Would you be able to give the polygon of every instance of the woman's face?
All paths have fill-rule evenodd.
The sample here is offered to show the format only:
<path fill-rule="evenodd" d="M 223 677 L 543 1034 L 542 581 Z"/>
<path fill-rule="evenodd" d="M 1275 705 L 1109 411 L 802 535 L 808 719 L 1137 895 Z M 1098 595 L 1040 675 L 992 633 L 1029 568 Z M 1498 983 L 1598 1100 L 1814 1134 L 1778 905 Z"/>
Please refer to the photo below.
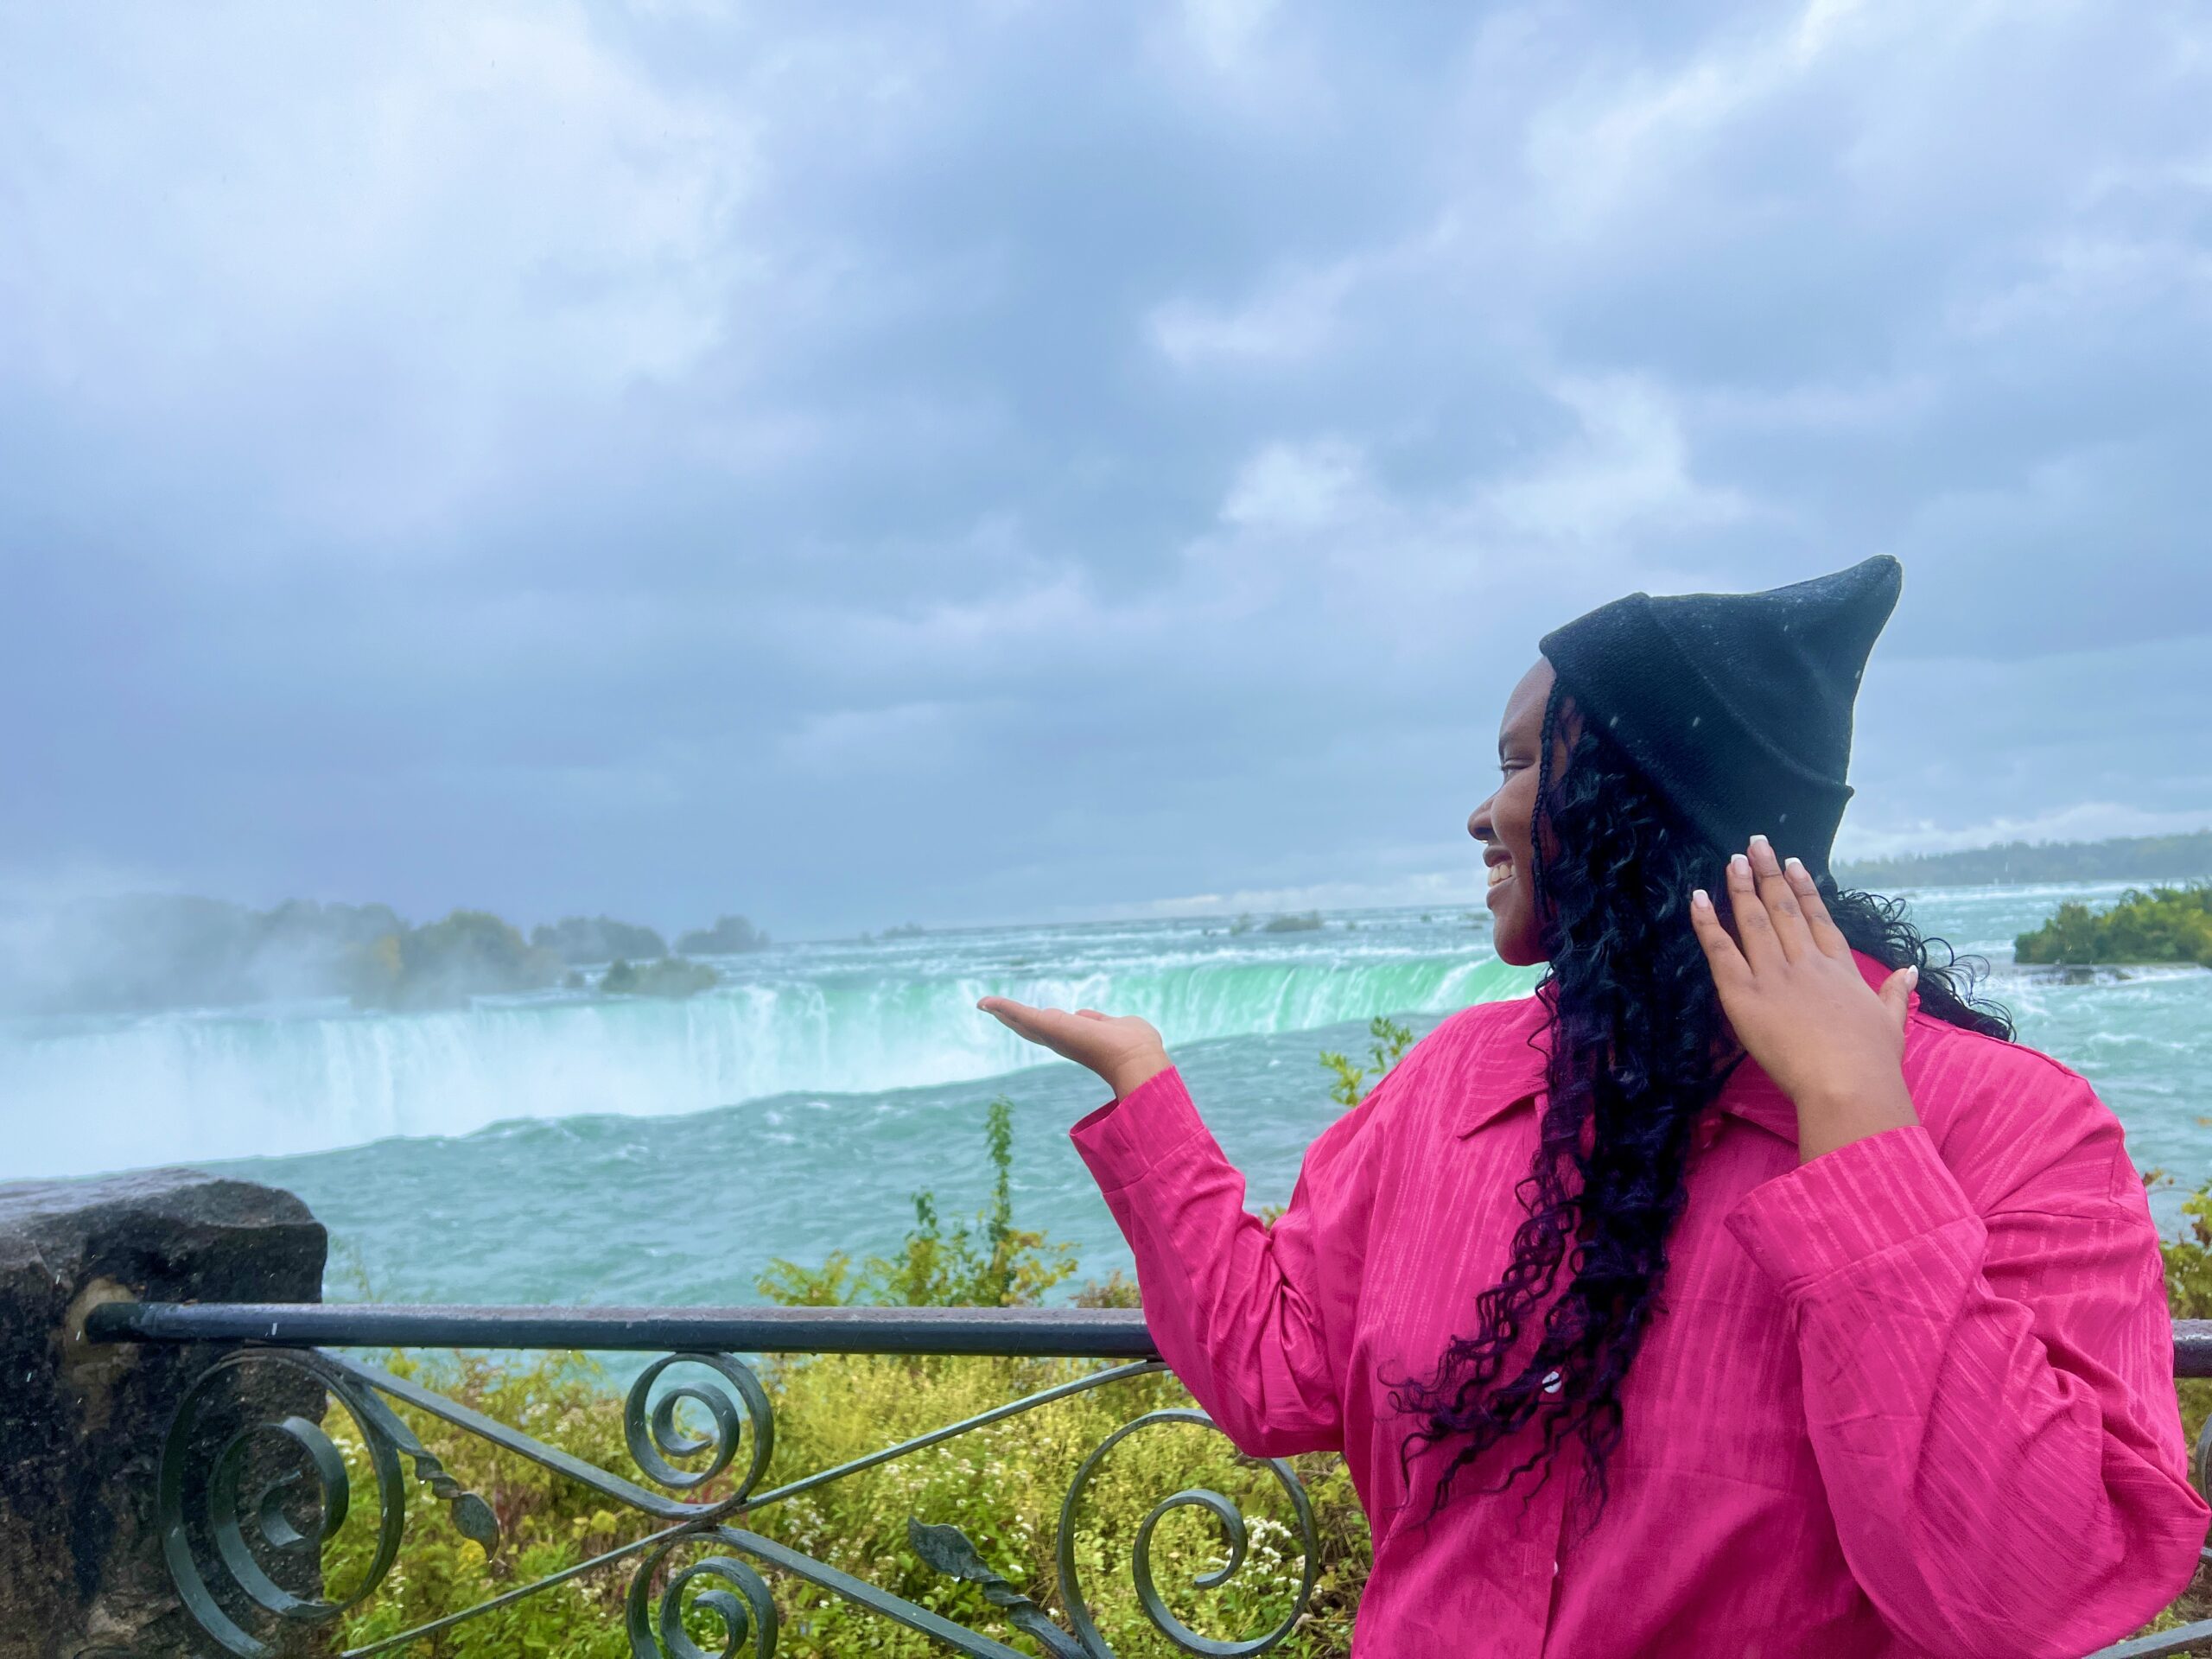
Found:
<path fill-rule="evenodd" d="M 1510 965 L 1529 966 L 1546 961 L 1530 875 L 1543 718 L 1555 677 L 1549 663 L 1541 658 L 1519 682 L 1509 698 L 1499 734 L 1500 785 L 1471 815 L 1468 831 L 1482 844 L 1488 880 L 1486 902 L 1493 918 L 1493 945 L 1499 957 Z M 1554 734 L 1554 773 L 1563 766 L 1567 747 L 1562 734 Z"/>

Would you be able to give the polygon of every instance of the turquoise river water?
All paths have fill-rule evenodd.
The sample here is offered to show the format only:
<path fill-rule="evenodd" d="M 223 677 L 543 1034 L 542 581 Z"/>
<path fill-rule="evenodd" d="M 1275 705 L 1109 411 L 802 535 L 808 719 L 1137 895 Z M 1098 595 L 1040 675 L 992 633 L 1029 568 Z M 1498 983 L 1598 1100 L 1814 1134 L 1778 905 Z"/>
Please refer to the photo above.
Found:
<path fill-rule="evenodd" d="M 1479 910 L 1335 912 L 1318 932 L 1230 935 L 1218 919 L 984 929 L 890 941 L 798 944 L 727 963 L 724 986 L 686 1002 L 601 1000 L 566 994 L 486 1001 L 465 1013 L 377 1016 L 324 1003 L 0 1027 L 0 1098 L 10 1129 L 0 1178 L 53 1176 L 187 1161 L 293 1189 L 334 1233 L 333 1297 L 482 1302 L 742 1303 L 767 1260 L 887 1249 L 912 1220 L 911 1193 L 931 1186 L 948 1215 L 973 1211 L 986 1192 L 981 1106 L 1001 1090 L 1016 1103 L 1016 1220 L 1077 1244 L 1086 1276 L 1128 1264 L 1127 1253 L 1064 1132 L 1102 1096 L 1088 1076 L 1030 1052 L 972 1007 L 984 993 L 1144 1014 L 1161 1027 L 1256 1205 L 1287 1197 L 1303 1148 L 1336 1114 L 1316 1052 L 1363 1047 L 1370 1015 L 1395 1014 L 1422 1031 L 1459 1006 L 1523 992 L 1533 977 L 1495 961 Z M 2023 1039 L 2087 1074 L 2126 1125 L 2133 1158 L 2195 1184 L 2212 1167 L 2212 971 L 2145 969 L 2068 978 L 2013 969 L 2009 941 L 2069 896 L 2110 899 L 2116 887 L 1931 891 L 1914 901 L 1921 925 L 1992 963 L 1991 991 L 2016 1011 Z M 2171 1189 L 2156 1198 L 2163 1221 L 2175 1222 Z"/>

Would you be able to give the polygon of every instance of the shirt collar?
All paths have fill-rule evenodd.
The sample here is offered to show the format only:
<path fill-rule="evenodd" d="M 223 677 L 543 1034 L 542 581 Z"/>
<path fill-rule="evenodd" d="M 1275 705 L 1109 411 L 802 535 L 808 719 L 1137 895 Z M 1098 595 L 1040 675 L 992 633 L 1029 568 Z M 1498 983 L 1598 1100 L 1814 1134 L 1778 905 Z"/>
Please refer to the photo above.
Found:
<path fill-rule="evenodd" d="M 1548 985 L 1524 1001 L 1514 1017 L 1471 1067 L 1459 1116 L 1457 1134 L 1467 1136 L 1519 1105 L 1539 1099 L 1545 1094 L 1550 989 Z M 1795 1105 L 1757 1063 L 1746 1056 L 1733 1070 L 1718 1097 L 1719 1109 L 1794 1142 L 1799 1131 Z M 1854 962 L 1869 986 L 1878 989 L 1892 971 L 1866 953 L 1853 950 Z M 1915 993 L 1910 1005 L 1916 1012 L 1920 1001 Z"/>

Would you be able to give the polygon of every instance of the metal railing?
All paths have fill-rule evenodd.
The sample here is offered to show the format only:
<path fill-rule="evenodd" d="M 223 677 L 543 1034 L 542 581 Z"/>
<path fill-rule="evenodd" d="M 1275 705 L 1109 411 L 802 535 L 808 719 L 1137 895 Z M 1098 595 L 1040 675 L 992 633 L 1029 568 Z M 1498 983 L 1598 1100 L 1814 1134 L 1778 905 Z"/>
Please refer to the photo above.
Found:
<path fill-rule="evenodd" d="M 332 1624 L 362 1603 L 392 1571 L 405 1529 L 404 1463 L 489 1556 L 501 1542 L 491 1505 L 455 1481 L 392 1408 L 404 1405 L 533 1462 L 653 1523 L 644 1536 L 474 1605 L 346 1651 L 346 1659 L 392 1651 L 579 1577 L 628 1560 L 632 1573 L 624 1614 L 632 1651 L 641 1659 L 704 1659 L 685 1624 L 702 1609 L 721 1628 L 721 1653 L 772 1654 L 780 1623 L 763 1566 L 982 1659 L 1023 1659 L 1020 1650 L 741 1524 L 776 1503 L 1065 1398 L 1163 1370 L 1140 1313 L 1122 1310 L 844 1308 L 575 1309 L 116 1302 L 90 1311 L 85 1333 L 94 1343 L 238 1343 L 194 1379 L 181 1401 L 162 1450 L 158 1513 L 164 1554 L 179 1596 L 195 1621 L 227 1652 L 262 1659 L 283 1624 Z M 741 1355 L 835 1354 L 1094 1359 L 1116 1363 L 853 1460 L 759 1491 L 775 1441 L 770 1393 Z M 624 1440 L 645 1484 L 616 1475 L 431 1389 L 334 1350 L 418 1348 L 656 1352 L 628 1387 L 623 1407 Z M 1109 1659 L 1113 1652 L 1086 1599 L 1075 1546 L 1077 1510 L 1103 1459 L 1128 1436 L 1164 1423 L 1214 1427 L 1203 1412 L 1174 1408 L 1145 1412 L 1109 1434 L 1078 1467 L 1062 1503 L 1054 1551 L 1066 1629 L 991 1566 L 959 1528 L 908 1519 L 908 1543 L 936 1573 L 977 1586 L 987 1605 L 1056 1659 Z M 1232 1641 L 1204 1637 L 1178 1619 L 1157 1591 L 1148 1548 L 1160 1519 L 1182 1508 L 1210 1512 L 1223 1532 L 1226 1561 L 1196 1581 L 1207 1589 L 1224 1584 L 1246 1563 L 1249 1532 L 1242 1510 L 1221 1492 L 1193 1487 L 1164 1497 L 1139 1525 L 1131 1564 L 1137 1599 L 1150 1624 L 1185 1652 L 1257 1656 L 1284 1640 L 1308 1605 L 1319 1567 L 1319 1545 L 1305 1489 L 1287 1461 L 1259 1460 L 1287 1497 L 1304 1565 L 1290 1611 L 1268 1630 Z M 219 1408 L 237 1372 L 269 1366 L 289 1371 L 349 1416 L 372 1474 L 378 1544 L 365 1572 L 338 1594 L 302 1595 L 278 1580 L 338 1529 L 356 1497 L 340 1446 L 321 1424 L 293 1409 L 271 1421 L 226 1421 Z M 699 1490 L 728 1473 L 734 1484 L 709 1502 Z M 709 1420 L 702 1430 L 680 1421 L 687 1406 Z M 716 1552 L 677 1567 L 678 1550 Z M 305 1496 L 319 1522 L 299 1524 Z"/>
<path fill-rule="evenodd" d="M 275 1655 L 283 1627 L 334 1624 L 373 1593 L 393 1567 L 405 1535 L 405 1460 L 464 1535 L 496 1552 L 500 1528 L 490 1505 L 453 1478 L 392 1408 L 404 1405 L 535 1463 L 653 1522 L 644 1536 L 472 1605 L 346 1652 L 346 1659 L 394 1651 L 587 1573 L 630 1562 L 625 1630 L 637 1659 L 705 1659 L 686 1624 L 702 1612 L 720 1626 L 721 1654 L 772 1655 L 780 1624 L 764 1566 L 980 1659 L 1022 1659 L 1018 1649 L 741 1524 L 773 1504 L 1070 1396 L 1163 1370 L 1140 1311 L 1065 1308 L 551 1308 L 114 1302 L 90 1310 L 85 1335 L 100 1343 L 236 1344 L 190 1382 L 164 1440 L 158 1475 L 162 1543 L 175 1589 L 195 1622 L 226 1651 L 250 1659 Z M 774 1422 L 769 1392 L 741 1355 L 1014 1356 L 1120 1362 L 766 1491 L 755 1491 L 773 1453 Z M 334 1350 L 418 1348 L 653 1353 L 623 1400 L 625 1444 L 647 1484 L 614 1474 L 417 1383 Z M 1201 1411 L 1173 1408 L 1146 1412 L 1110 1433 L 1081 1464 L 1063 1500 L 1054 1552 L 1065 1628 L 992 1566 L 959 1528 L 908 1519 L 910 1547 L 936 1573 L 977 1586 L 987 1605 L 1055 1659 L 1113 1659 L 1084 1592 L 1075 1545 L 1077 1510 L 1102 1460 L 1128 1436 L 1163 1422 L 1215 1427 Z M 1230 1657 L 1264 1653 L 1287 1637 L 1310 1604 L 1320 1559 L 1313 1509 L 1289 1463 L 1245 1459 L 1271 1472 L 1292 1510 L 1303 1562 L 1291 1610 L 1268 1630 L 1235 1640 L 1204 1637 L 1178 1619 L 1157 1590 L 1149 1546 L 1160 1520 L 1179 1508 L 1211 1513 L 1226 1545 L 1224 1563 L 1195 1581 L 1208 1589 L 1230 1580 L 1247 1561 L 1249 1526 L 1239 1507 L 1218 1491 L 1192 1487 L 1164 1497 L 1138 1525 L 1129 1564 L 1138 1602 L 1150 1624 L 1183 1651 Z M 221 1410 L 226 1382 L 273 1367 L 347 1414 L 373 1478 L 377 1547 L 359 1580 L 336 1595 L 321 1594 L 318 1551 L 354 1507 L 346 1459 L 321 1422 L 294 1411 L 272 1420 L 234 1421 Z M 2092 1659 L 2152 1659 L 2212 1650 L 2212 1619 L 2107 1649 Z M 2212 1377 L 2212 1321 L 2176 1325 L 2176 1377 Z M 318 1593 L 285 1587 L 285 1564 L 296 1585 L 305 1557 Z M 2196 1446 L 2200 1482 L 2212 1457 L 2212 1424 Z M 303 1478 L 313 1482 L 310 1526 L 298 1525 Z M 710 1500 L 701 1491 L 725 1474 L 734 1484 Z M 687 1407 L 705 1414 L 710 1427 L 686 1427 Z M 715 1551 L 677 1567 L 677 1551 Z"/>

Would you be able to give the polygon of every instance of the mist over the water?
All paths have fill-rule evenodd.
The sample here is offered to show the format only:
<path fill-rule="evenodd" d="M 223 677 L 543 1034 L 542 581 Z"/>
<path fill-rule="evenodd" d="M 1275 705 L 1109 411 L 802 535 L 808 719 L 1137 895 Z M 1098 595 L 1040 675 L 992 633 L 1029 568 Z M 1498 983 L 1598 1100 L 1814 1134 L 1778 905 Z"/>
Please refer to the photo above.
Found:
<path fill-rule="evenodd" d="M 719 960 L 725 982 L 682 1001 L 555 993 L 482 1000 L 465 1012 L 366 1013 L 329 1001 L 202 1011 L 14 1020 L 0 1027 L 0 1096 L 10 1106 L 9 1176 L 55 1175 L 175 1161 L 217 1164 L 299 1192 L 333 1231 L 333 1295 L 469 1301 L 747 1301 L 766 1262 L 891 1249 L 912 1216 L 911 1194 L 932 1185 L 949 1216 L 969 1212 L 985 1189 L 980 1106 L 1001 1090 L 1015 1100 L 1017 1217 L 1077 1245 L 1086 1275 L 1127 1265 L 1126 1249 L 1064 1130 L 1100 1099 L 1095 1080 L 1027 1046 L 973 1007 L 983 993 L 1146 1014 L 1167 1035 L 1213 1131 L 1250 1179 L 1252 1204 L 1286 1200 L 1305 1147 L 1336 1115 L 1317 1052 L 1364 1047 L 1369 1017 L 1393 1014 L 1423 1032 L 1455 1007 L 1525 991 L 1534 975 L 1497 963 L 1479 910 L 1326 912 L 1313 931 L 1232 934 L 1221 918 L 1020 927 L 793 945 Z M 2071 896 L 2108 901 L 2120 884 L 1927 891 L 1913 901 L 1918 924 L 1994 967 L 1987 989 L 2016 1011 L 2022 1039 L 2086 1074 L 2124 1122 L 2135 1163 L 2178 1177 L 2152 1201 L 2169 1227 L 2178 1192 L 2211 1173 L 2212 972 L 2185 968 L 2061 974 L 2014 970 L 2010 942 Z"/>
<path fill-rule="evenodd" d="M 988 1077 L 1034 1064 L 1035 1053 L 973 1006 L 985 994 L 1144 1014 L 1174 1043 L 1319 1028 L 1382 1012 L 1430 1014 L 1525 988 L 1531 977 L 1495 963 L 1484 929 L 1457 912 L 1336 917 L 1314 933 L 1230 935 L 1222 920 L 963 931 L 907 939 L 782 947 L 719 963 L 728 978 L 711 992 L 679 1001 L 556 993 L 480 1000 L 470 1009 L 407 1014 L 358 1012 L 335 1001 L 16 1022 L 0 1039 L 0 1090 L 20 1118 L 10 1173 L 48 1176 L 176 1161 L 321 1151 L 395 1136 L 461 1135 L 505 1119 L 681 1114 L 791 1091 L 867 1092 Z"/>

